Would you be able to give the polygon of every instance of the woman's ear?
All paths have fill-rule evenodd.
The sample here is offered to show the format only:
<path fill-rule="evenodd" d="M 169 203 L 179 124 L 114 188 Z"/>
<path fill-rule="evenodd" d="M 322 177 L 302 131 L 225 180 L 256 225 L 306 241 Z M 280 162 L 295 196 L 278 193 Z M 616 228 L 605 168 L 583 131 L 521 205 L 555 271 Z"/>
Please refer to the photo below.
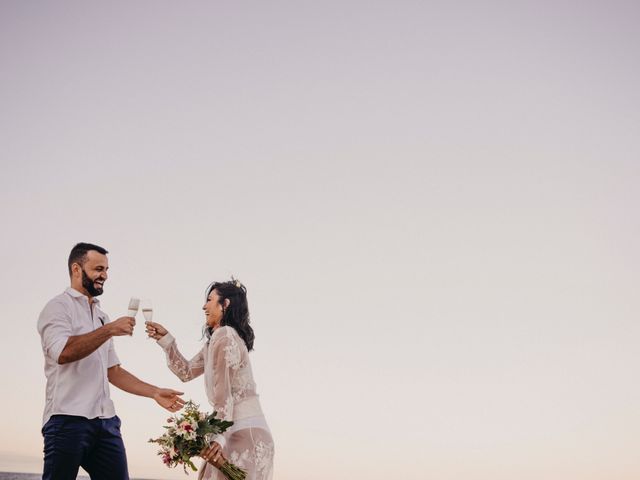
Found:
<path fill-rule="evenodd" d="M 224 308 L 226 309 L 228 308 L 230 304 L 230 300 L 229 299 L 225 299 L 224 302 Z"/>

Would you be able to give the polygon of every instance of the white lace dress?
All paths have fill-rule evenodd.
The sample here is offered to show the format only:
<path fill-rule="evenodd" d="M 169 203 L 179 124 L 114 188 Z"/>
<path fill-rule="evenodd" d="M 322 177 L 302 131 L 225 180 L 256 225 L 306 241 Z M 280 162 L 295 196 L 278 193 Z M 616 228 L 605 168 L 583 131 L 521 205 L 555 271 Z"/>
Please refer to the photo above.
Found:
<path fill-rule="evenodd" d="M 186 360 L 178 350 L 174 337 L 168 333 L 157 342 L 165 351 L 169 368 L 184 382 L 204 374 L 205 387 L 208 400 L 220 418 L 234 422 L 233 426 L 215 439 L 222 445 L 224 456 L 232 462 L 247 471 L 247 480 L 273 480 L 273 466 L 274 444 L 259 402 L 248 353 L 245 343 L 232 327 L 224 326 L 216 329 L 209 342 L 204 345 L 201 351 L 190 360 Z M 224 480 L 224 475 L 215 467 L 203 461 L 203 465 L 199 470 L 199 479 Z"/>

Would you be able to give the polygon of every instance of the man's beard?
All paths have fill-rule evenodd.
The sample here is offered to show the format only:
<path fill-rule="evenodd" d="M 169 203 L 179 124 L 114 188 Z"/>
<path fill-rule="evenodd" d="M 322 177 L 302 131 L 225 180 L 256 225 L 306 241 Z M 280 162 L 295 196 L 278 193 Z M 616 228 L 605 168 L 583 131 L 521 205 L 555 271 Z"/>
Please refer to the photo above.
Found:
<path fill-rule="evenodd" d="M 88 277 L 82 268 L 82 285 L 90 295 L 92 297 L 100 296 L 103 292 L 103 288 L 101 287 L 96 288 L 93 281 Z"/>

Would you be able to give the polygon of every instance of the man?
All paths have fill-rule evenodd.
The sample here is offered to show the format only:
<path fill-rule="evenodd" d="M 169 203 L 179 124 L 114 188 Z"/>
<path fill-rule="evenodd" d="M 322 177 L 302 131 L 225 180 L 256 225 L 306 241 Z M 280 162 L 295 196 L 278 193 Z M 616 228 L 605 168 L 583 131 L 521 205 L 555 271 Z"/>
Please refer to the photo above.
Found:
<path fill-rule="evenodd" d="M 135 324 L 134 317 L 121 317 L 111 323 L 95 297 L 102 295 L 108 269 L 107 250 L 99 246 L 80 242 L 71 251 L 68 262 L 70 278 L 70 288 L 50 301 L 39 316 L 38 326 L 45 358 L 46 394 L 42 433 L 44 437 L 44 463 L 43 480 L 58 480 L 75 479 L 81 465 L 93 480 L 129 480 L 126 454 L 120 431 L 120 419 L 116 416 L 109 392 L 109 383 L 129 393 L 152 398 L 161 406 L 172 412 L 179 410 L 185 402 L 179 396 L 182 392 L 159 388 L 141 381 L 122 367 L 115 351 L 112 337 L 132 334 Z"/>

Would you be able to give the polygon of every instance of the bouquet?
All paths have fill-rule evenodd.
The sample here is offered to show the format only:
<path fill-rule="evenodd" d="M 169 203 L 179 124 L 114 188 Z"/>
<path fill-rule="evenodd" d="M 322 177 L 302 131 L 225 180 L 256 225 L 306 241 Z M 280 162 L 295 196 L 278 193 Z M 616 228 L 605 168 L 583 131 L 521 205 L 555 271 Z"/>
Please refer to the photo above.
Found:
<path fill-rule="evenodd" d="M 199 406 L 191 400 L 185 403 L 183 413 L 179 416 L 174 416 L 167 419 L 168 425 L 163 426 L 166 430 L 164 434 L 158 438 L 149 440 L 150 443 L 157 443 L 161 447 L 157 454 L 162 456 L 163 463 L 169 467 L 174 467 L 181 464 L 187 475 L 187 465 L 194 471 L 198 471 L 191 458 L 200 454 L 203 449 L 208 446 L 210 441 L 214 436 L 227 430 L 234 423 L 216 418 L 216 411 L 211 414 L 203 413 L 198 410 Z M 230 480 L 245 480 L 246 472 L 225 459 L 221 460 L 222 465 L 216 467 Z"/>

